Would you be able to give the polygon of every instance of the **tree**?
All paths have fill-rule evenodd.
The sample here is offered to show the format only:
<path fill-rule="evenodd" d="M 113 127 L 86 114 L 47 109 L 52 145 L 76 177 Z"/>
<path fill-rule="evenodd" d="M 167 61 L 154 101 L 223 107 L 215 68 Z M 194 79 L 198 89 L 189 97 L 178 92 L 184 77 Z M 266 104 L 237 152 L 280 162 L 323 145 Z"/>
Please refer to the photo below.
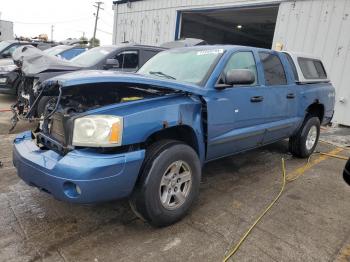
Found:
<path fill-rule="evenodd" d="M 85 47 L 86 46 L 90 43 L 87 37 L 83 36 L 78 39 L 81 41 L 81 45 Z"/>
<path fill-rule="evenodd" d="M 100 40 L 96 38 L 95 39 L 94 46 L 93 45 L 93 38 L 91 38 L 89 42 L 90 46 L 90 47 L 94 47 L 100 46 Z"/>

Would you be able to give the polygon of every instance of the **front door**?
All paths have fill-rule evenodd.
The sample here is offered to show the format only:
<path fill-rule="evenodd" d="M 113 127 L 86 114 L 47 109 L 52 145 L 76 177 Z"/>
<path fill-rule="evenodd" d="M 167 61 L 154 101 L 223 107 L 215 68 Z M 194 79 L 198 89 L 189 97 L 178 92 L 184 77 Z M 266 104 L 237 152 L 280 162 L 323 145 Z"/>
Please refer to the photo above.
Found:
<path fill-rule="evenodd" d="M 256 64 L 256 59 L 253 53 L 249 51 L 236 51 L 229 59 L 222 73 L 222 78 L 227 71 L 234 69 L 250 69 L 254 74 L 256 79 L 254 84 L 250 85 L 243 85 L 231 87 L 221 90 L 216 90 L 214 94 L 205 98 L 207 103 L 208 137 L 207 160 L 211 160 L 223 156 L 253 148 L 261 144 L 265 130 L 264 125 L 266 88 L 261 87 L 259 83 Z"/>

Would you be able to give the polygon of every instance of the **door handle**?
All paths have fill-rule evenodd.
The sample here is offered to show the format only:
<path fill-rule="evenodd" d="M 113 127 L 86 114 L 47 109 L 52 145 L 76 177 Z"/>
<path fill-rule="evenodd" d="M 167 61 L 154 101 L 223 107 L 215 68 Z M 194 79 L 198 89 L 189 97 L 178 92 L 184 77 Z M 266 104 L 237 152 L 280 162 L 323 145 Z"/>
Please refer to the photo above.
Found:
<path fill-rule="evenodd" d="M 255 97 L 251 97 L 250 101 L 254 103 L 261 102 L 264 100 L 263 96 L 253 96 Z"/>
<path fill-rule="evenodd" d="M 293 93 L 291 93 L 287 95 L 286 98 L 289 99 L 294 99 L 295 98 L 295 94 Z"/>

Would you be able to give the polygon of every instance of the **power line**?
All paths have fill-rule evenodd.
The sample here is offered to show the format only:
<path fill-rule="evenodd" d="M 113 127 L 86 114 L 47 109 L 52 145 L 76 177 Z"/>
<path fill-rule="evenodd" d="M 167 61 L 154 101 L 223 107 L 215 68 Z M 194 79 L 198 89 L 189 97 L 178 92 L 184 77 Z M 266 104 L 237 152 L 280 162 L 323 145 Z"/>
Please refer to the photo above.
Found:
<path fill-rule="evenodd" d="M 100 9 L 105 10 L 100 6 L 104 3 L 102 2 L 96 2 L 94 3 L 98 4 L 93 6 L 97 8 L 97 10 L 95 20 L 94 32 L 92 42 L 92 47 L 95 47 L 96 33 L 97 28 L 97 24 L 99 16 L 99 13 Z"/>
<path fill-rule="evenodd" d="M 97 31 L 101 32 L 106 34 L 113 35 L 112 33 L 102 30 L 97 28 Z"/>
<path fill-rule="evenodd" d="M 92 18 L 85 17 L 87 18 L 82 18 L 69 20 L 61 21 L 45 22 L 29 22 L 17 21 L 13 21 L 14 23 L 23 24 L 44 24 L 42 25 L 51 24 L 68 23 L 73 22 L 86 20 L 90 20 Z"/>

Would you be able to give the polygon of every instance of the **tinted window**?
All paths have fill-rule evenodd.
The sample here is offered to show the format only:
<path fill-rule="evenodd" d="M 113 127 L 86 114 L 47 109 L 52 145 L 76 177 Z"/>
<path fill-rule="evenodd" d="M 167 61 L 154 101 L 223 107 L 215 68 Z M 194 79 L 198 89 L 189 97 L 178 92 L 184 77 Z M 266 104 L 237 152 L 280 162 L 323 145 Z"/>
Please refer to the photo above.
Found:
<path fill-rule="evenodd" d="M 253 54 L 250 52 L 236 52 L 238 53 L 233 54 L 229 60 L 226 66 L 225 65 L 224 74 L 225 74 L 229 71 L 235 69 L 246 69 L 251 70 L 255 77 L 255 81 L 252 85 L 256 85 L 257 77 L 257 72 L 255 60 Z"/>
<path fill-rule="evenodd" d="M 118 60 L 119 64 L 119 68 L 126 69 L 137 69 L 139 64 L 139 58 L 138 51 L 125 51 L 118 54 L 117 54 L 115 58 Z"/>
<path fill-rule="evenodd" d="M 259 56 L 264 70 L 266 85 L 283 85 L 287 84 L 287 82 L 284 69 L 282 64 L 278 56 L 277 55 L 265 52 L 259 52 Z"/>
<path fill-rule="evenodd" d="M 305 79 L 326 79 L 327 77 L 326 73 L 321 61 L 319 60 L 304 58 L 298 58 L 298 62 L 301 70 Z"/>

